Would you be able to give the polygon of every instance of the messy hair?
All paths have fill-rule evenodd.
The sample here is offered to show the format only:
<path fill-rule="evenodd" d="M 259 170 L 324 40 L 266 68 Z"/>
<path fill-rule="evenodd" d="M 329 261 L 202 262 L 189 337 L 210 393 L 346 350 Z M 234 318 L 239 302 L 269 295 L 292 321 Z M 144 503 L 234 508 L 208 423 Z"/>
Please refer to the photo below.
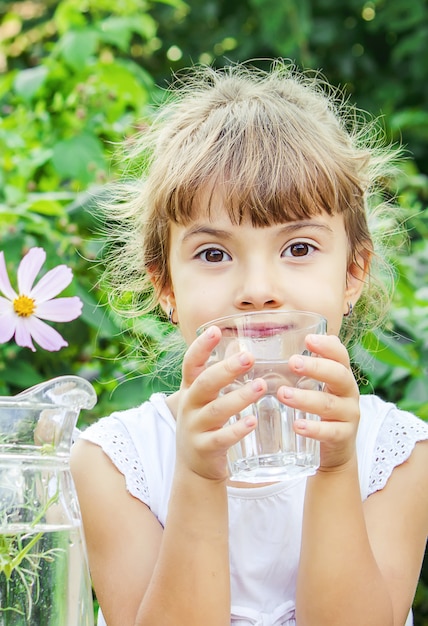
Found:
<path fill-rule="evenodd" d="M 370 326 L 383 318 L 389 298 L 389 288 L 384 273 L 378 280 L 373 268 L 377 259 L 384 260 L 384 253 L 377 253 L 375 238 L 369 227 L 369 221 L 375 210 L 385 206 L 384 184 L 390 175 L 395 155 L 392 149 L 380 146 L 378 126 L 365 117 L 317 73 L 300 72 L 293 65 L 277 60 L 267 72 L 245 64 L 232 65 L 219 70 L 204 66 L 192 68 L 173 83 L 164 102 L 148 125 L 133 142 L 130 159 L 142 162 L 141 170 L 134 179 L 118 186 L 107 209 L 112 241 L 108 260 L 111 295 L 127 315 L 140 315 L 155 309 L 158 293 L 170 283 L 169 256 L 170 223 L 186 225 L 199 215 L 198 194 L 201 190 L 220 190 L 225 208 L 234 224 L 247 220 L 258 228 L 308 218 L 323 212 L 342 215 L 349 244 L 348 265 L 371 262 L 372 269 L 352 319 L 346 320 L 342 332 L 344 339 L 361 330 L 361 321 Z"/>

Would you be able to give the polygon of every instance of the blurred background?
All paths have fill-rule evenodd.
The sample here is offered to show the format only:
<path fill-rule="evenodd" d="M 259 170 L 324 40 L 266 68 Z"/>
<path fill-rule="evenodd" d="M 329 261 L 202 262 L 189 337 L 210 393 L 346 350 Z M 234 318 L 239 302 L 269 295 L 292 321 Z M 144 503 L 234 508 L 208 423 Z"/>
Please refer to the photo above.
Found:
<path fill-rule="evenodd" d="M 108 305 L 99 262 L 102 245 L 96 213 L 96 203 L 108 193 L 107 184 L 121 175 L 121 160 L 114 157 L 116 149 L 149 121 L 149 108 L 160 102 L 173 73 L 195 63 L 208 63 L 218 67 L 230 62 L 252 60 L 254 65 L 266 67 L 272 57 L 292 59 L 300 68 L 320 69 L 330 82 L 340 87 L 356 105 L 381 118 L 387 141 L 401 142 L 407 150 L 396 179 L 387 182 L 390 195 L 397 198 L 408 233 L 407 241 L 393 240 L 397 287 L 386 332 L 367 333 L 353 350 L 361 374 L 361 393 L 375 392 L 428 420 L 428 3 L 424 0 L 230 0 L 63 0 L 59 2 L 31 0 L 0 2 L 0 250 L 4 250 L 13 282 L 20 257 L 34 245 L 45 247 L 48 257 L 45 270 L 64 262 L 74 270 L 74 283 L 61 295 L 79 295 L 84 303 L 83 315 L 73 323 L 55 325 L 70 345 L 57 354 L 18 348 L 14 343 L 0 344 L 0 395 L 12 395 L 36 383 L 58 375 L 72 373 L 91 380 L 100 399 L 94 411 L 81 417 L 81 427 L 103 414 L 140 403 L 154 390 L 177 384 L 175 374 L 161 381 L 153 373 L 153 364 L 141 358 L 140 345 L 148 349 L 162 342 L 167 331 L 160 320 L 139 319 L 136 326 L 144 336 L 134 335 Z M 415 601 L 415 626 L 428 626 L 428 566 L 425 562 Z"/>

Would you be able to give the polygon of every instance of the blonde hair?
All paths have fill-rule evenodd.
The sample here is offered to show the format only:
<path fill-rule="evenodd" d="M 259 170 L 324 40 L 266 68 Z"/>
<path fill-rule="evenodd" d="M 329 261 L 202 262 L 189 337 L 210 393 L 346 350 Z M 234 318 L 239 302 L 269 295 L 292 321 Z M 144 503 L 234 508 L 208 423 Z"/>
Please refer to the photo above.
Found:
<path fill-rule="evenodd" d="M 107 210 L 112 227 L 108 257 L 111 294 L 122 312 L 128 315 L 140 315 L 154 309 L 157 304 L 157 293 L 169 283 L 169 231 L 171 222 L 186 224 L 198 214 L 197 195 L 202 188 L 220 188 L 231 220 L 236 224 L 248 218 L 256 228 L 311 217 L 322 212 L 343 215 L 349 246 L 349 266 L 358 260 L 368 261 L 375 256 L 375 245 L 368 224 L 368 217 L 375 207 L 383 205 L 382 186 L 393 162 L 394 150 L 379 147 L 377 126 L 368 121 L 317 73 L 299 72 L 293 65 L 277 60 L 267 72 L 242 63 L 217 70 L 210 67 L 195 67 L 173 85 L 169 95 L 151 122 L 135 141 L 130 154 L 132 162 L 142 161 L 140 174 L 132 181 L 119 186 Z M 384 275 L 377 282 L 372 272 L 355 312 L 344 324 L 343 336 L 349 338 L 353 332 L 361 332 L 360 321 L 371 325 L 382 318 L 389 297 Z"/>

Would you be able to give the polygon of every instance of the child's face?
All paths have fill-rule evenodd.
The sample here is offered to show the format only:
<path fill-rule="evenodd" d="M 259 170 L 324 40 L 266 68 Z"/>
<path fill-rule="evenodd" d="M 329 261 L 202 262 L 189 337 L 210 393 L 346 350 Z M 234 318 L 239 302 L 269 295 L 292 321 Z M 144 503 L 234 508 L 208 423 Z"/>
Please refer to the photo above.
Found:
<path fill-rule="evenodd" d="M 221 202 L 213 199 L 210 215 L 202 213 L 196 220 L 185 226 L 172 224 L 170 236 L 170 264 L 171 286 L 162 293 L 161 301 L 166 311 L 173 306 L 183 336 L 188 344 L 194 340 L 197 328 L 202 324 L 219 317 L 236 313 L 267 309 L 290 309 L 316 312 L 328 318 L 328 334 L 338 334 L 344 313 L 348 311 L 348 302 L 356 303 L 363 285 L 364 272 L 355 266 L 348 272 L 349 245 L 342 216 L 323 213 L 305 221 L 298 221 L 259 228 L 246 221 L 237 226 L 231 222 Z"/>

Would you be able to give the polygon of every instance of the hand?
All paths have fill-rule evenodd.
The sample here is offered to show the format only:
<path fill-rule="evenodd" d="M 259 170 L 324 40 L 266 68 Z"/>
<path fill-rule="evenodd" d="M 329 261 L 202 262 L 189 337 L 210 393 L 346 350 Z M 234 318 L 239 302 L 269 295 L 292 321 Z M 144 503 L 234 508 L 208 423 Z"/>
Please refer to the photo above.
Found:
<path fill-rule="evenodd" d="M 330 470 L 344 466 L 355 457 L 355 444 L 359 420 L 359 390 L 351 369 L 348 352 L 345 347 L 335 335 L 308 335 L 306 342 L 307 348 L 318 356 L 292 356 L 289 361 L 290 368 L 300 376 L 306 376 L 324 383 L 324 391 L 311 391 L 286 387 L 281 387 L 278 392 L 278 399 L 288 406 L 318 415 L 322 421 L 304 420 L 296 420 L 294 427 L 296 433 L 321 441 L 321 458 L 320 469 Z"/>
<path fill-rule="evenodd" d="M 256 419 L 253 415 L 230 425 L 225 425 L 231 416 L 258 400 L 266 392 L 266 382 L 262 379 L 256 379 L 239 388 L 224 395 L 219 395 L 220 390 L 233 382 L 236 377 L 251 369 L 255 358 L 249 353 L 245 352 L 237 354 L 206 368 L 206 363 L 213 349 L 221 339 L 221 331 L 215 326 L 209 328 L 191 344 L 183 360 L 183 374 L 179 397 L 177 416 L 177 462 L 201 476 L 209 479 L 222 481 L 228 479 L 227 458 L 227 450 L 254 429 L 256 425 Z"/>

